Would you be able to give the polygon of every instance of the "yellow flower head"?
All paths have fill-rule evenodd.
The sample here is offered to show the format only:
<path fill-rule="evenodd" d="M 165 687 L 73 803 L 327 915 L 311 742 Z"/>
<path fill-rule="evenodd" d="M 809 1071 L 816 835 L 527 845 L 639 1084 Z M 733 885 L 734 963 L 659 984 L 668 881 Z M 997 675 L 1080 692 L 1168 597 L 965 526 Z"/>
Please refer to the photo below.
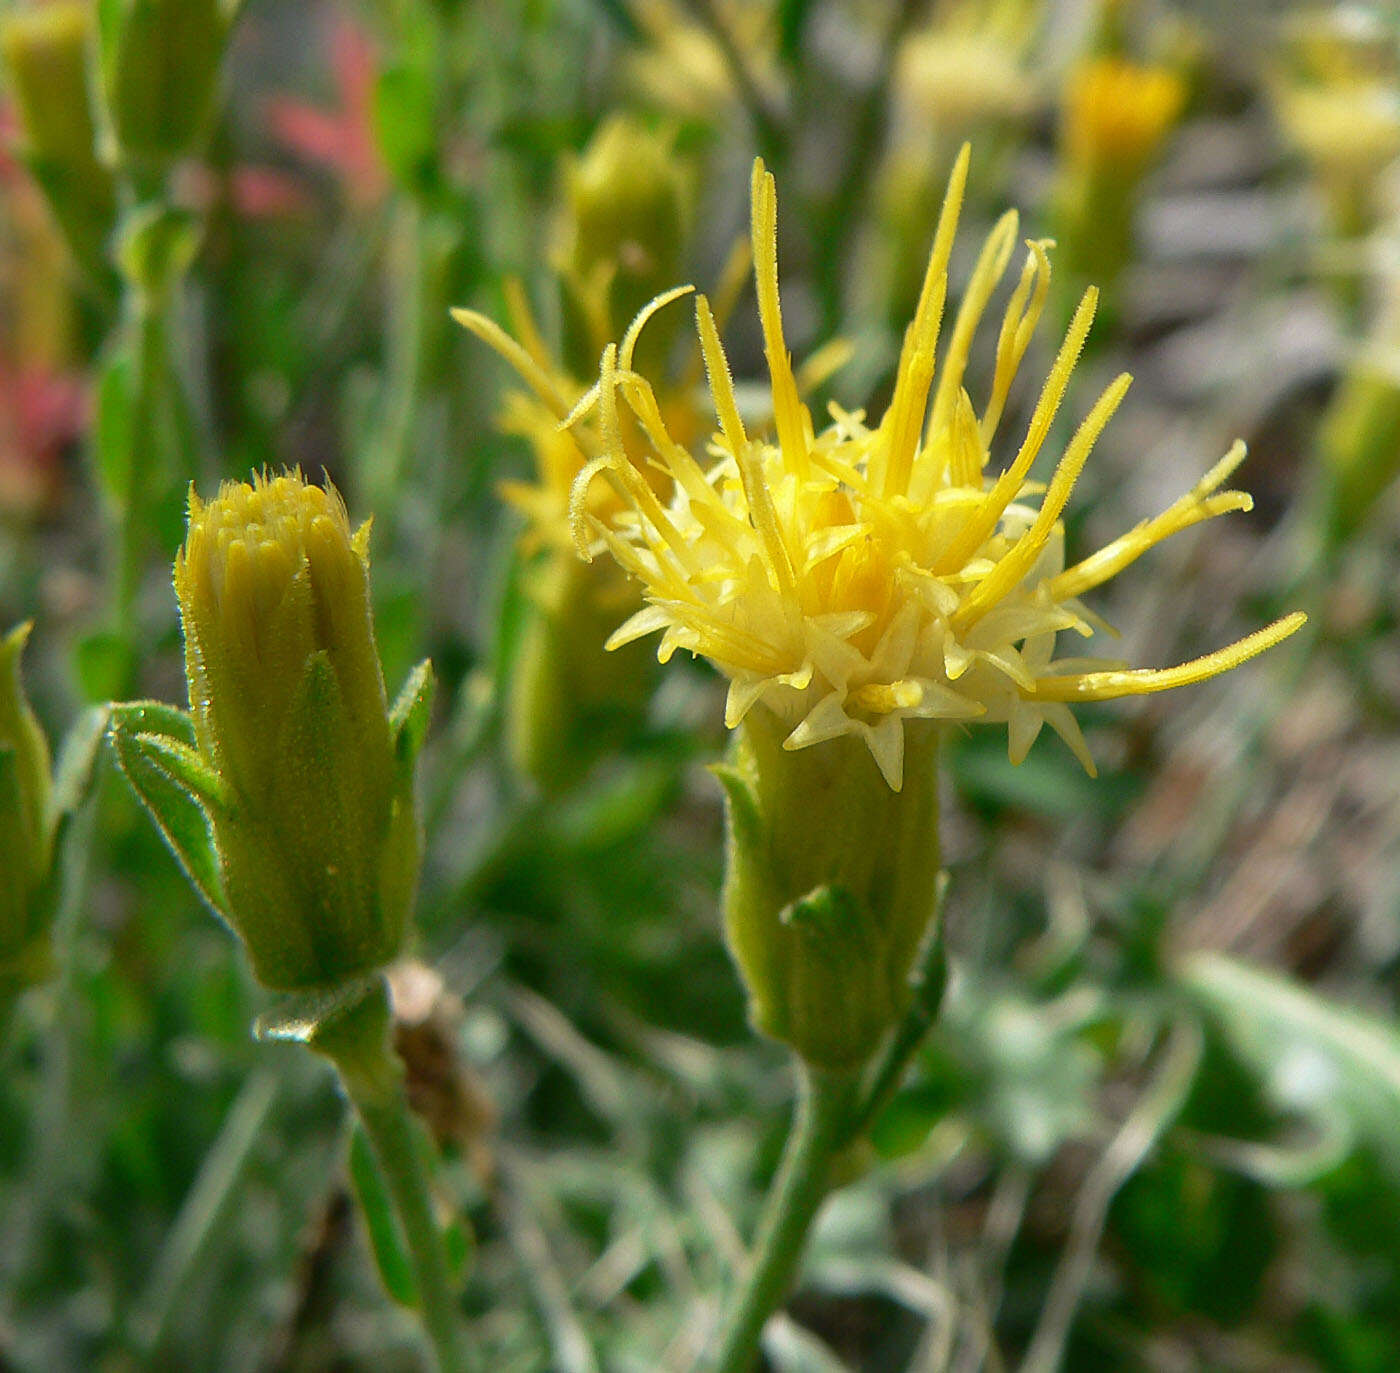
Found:
<path fill-rule="evenodd" d="M 574 531 L 586 557 L 605 549 L 642 584 L 648 604 L 612 635 L 611 648 L 660 629 L 662 661 L 679 647 L 710 658 L 730 679 L 725 723 L 734 728 L 759 701 L 781 722 L 789 751 L 850 734 L 864 740 L 892 790 L 902 786 L 905 719 L 981 720 L 1008 724 L 1011 758 L 1019 763 L 1046 722 L 1059 733 L 1091 773 L 1094 766 L 1067 703 L 1151 692 L 1204 679 L 1236 666 L 1296 630 L 1304 618 L 1297 614 L 1193 662 L 1159 672 L 1053 655 L 1059 632 L 1092 633 L 1092 618 L 1077 600 L 1169 535 L 1225 511 L 1250 508 L 1247 494 L 1219 489 L 1244 455 L 1239 444 L 1181 500 L 1082 561 L 1066 566 L 1061 515 L 1090 450 L 1128 388 L 1126 374 L 1110 385 L 1073 435 L 1047 487 L 1028 478 L 1055 418 L 1094 313 L 1096 293 L 1085 293 L 1019 443 L 1003 471 L 987 471 L 1009 391 L 1045 303 L 1050 271 L 1046 241 L 1032 241 L 998 332 L 993 379 L 979 409 L 963 386 L 972 338 L 1015 249 L 1017 215 L 1005 214 L 986 239 L 956 315 L 941 366 L 936 366 L 951 254 L 969 163 L 965 146 L 950 179 L 915 319 L 905 335 L 891 405 L 877 426 L 832 404 L 830 424 L 819 432 L 800 398 L 782 329 L 778 290 L 775 183 L 758 162 L 754 168 L 752 234 L 757 294 L 771 382 L 775 434 L 763 439 L 746 431 L 708 302 L 697 299 L 696 318 L 719 424 L 703 462 L 670 435 L 650 384 L 630 367 L 641 315 L 618 349 L 605 350 L 600 382 L 577 408 L 600 433 L 602 452 L 581 472 L 574 487 Z M 647 439 L 651 464 L 671 478 L 675 493 L 664 501 L 631 461 L 621 438 L 624 412 Z M 611 487 L 618 512 L 606 521 L 593 512 L 591 493 L 599 476 Z"/>
<path fill-rule="evenodd" d="M 1151 161 L 1182 110 L 1186 92 L 1182 77 L 1169 67 L 1133 63 L 1122 58 L 1105 56 L 1084 61 L 1071 72 L 1064 95 L 1064 139 L 1070 158 L 1077 166 L 1134 175 Z"/>

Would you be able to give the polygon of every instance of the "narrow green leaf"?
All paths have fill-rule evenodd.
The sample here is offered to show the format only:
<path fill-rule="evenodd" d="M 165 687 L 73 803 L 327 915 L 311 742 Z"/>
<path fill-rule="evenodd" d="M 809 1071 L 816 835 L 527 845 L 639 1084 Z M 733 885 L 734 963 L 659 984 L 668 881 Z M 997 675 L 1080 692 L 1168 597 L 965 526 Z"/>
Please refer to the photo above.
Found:
<path fill-rule="evenodd" d="M 65 845 L 77 817 L 93 791 L 97 758 L 109 725 L 109 708 L 97 705 L 84 712 L 72 725 L 62 741 L 54 771 L 54 783 L 50 801 L 50 811 L 53 828 L 50 872 L 40 896 L 47 909 L 55 911 L 61 896 L 65 863 Z"/>
<path fill-rule="evenodd" d="M 385 1291 L 398 1303 L 406 1307 L 417 1307 L 418 1292 L 411 1264 L 405 1249 L 389 1192 L 362 1126 L 356 1123 L 351 1138 L 349 1154 L 349 1173 L 361 1210 L 370 1244 Z"/>
<path fill-rule="evenodd" d="M 435 678 L 430 660 L 425 659 L 413 669 L 393 705 L 390 714 L 390 722 L 398 758 L 404 766 L 411 767 L 419 754 L 428 730 L 435 687 Z"/>
<path fill-rule="evenodd" d="M 54 785 L 52 797 L 53 812 L 60 821 L 79 808 L 89 793 L 99 749 L 109 724 L 110 712 L 107 706 L 95 706 L 84 712 L 69 729 L 60 746 L 54 772 Z"/>
<path fill-rule="evenodd" d="M 218 914 L 225 916 L 226 904 L 210 822 L 205 809 L 177 777 L 171 775 L 159 755 L 149 749 L 140 736 L 115 726 L 109 733 L 118 766 L 142 805 L 146 808 L 198 895 Z"/>

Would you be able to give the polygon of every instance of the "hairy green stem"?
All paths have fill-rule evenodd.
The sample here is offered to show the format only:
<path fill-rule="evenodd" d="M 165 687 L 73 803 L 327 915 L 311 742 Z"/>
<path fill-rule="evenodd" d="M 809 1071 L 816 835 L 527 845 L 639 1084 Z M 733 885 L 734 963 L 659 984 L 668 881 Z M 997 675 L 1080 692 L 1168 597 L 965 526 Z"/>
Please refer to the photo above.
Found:
<path fill-rule="evenodd" d="M 470 1366 L 461 1336 L 460 1317 L 453 1290 L 449 1256 L 433 1210 L 432 1199 L 404 1089 L 404 1068 L 390 1044 L 387 990 L 382 981 L 363 1001 L 318 1029 L 311 1044 L 334 1062 L 346 1094 L 360 1117 L 395 1204 L 417 1282 L 421 1315 L 441 1373 L 466 1373 Z"/>
<path fill-rule="evenodd" d="M 160 455 L 150 455 L 147 446 L 159 442 L 158 398 L 165 362 L 167 314 L 165 301 L 155 299 L 142 286 L 129 285 L 127 306 L 135 370 L 130 419 L 128 484 L 120 517 L 118 566 L 115 585 L 117 625 L 128 625 L 141 578 L 147 546 L 148 516 L 145 507 L 148 494 L 147 472 L 152 468 L 160 470 Z"/>
<path fill-rule="evenodd" d="M 858 1081 L 856 1074 L 819 1069 L 803 1063 L 799 1067 L 801 1091 L 798 1108 L 779 1173 L 765 1211 L 747 1275 L 724 1319 L 713 1373 L 745 1373 L 753 1367 L 765 1322 L 787 1296 L 803 1253 L 810 1228 L 829 1189 L 833 1155 L 846 1137 Z"/>

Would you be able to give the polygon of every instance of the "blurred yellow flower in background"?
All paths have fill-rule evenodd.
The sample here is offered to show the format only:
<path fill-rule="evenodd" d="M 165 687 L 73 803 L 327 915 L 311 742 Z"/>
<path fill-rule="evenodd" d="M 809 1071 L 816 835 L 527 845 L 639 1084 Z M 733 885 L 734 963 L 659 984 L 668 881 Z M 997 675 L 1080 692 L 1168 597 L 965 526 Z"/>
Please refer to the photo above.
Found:
<path fill-rule="evenodd" d="M 1400 68 L 1392 39 L 1379 18 L 1356 6 L 1323 9 L 1301 18 L 1294 27 L 1269 88 L 1278 121 L 1288 142 L 1328 181 L 1359 184 L 1370 180 L 1400 154 Z"/>
<path fill-rule="evenodd" d="M 1036 101 L 1037 81 L 1029 65 L 1029 49 L 1041 16 L 1039 5 L 1027 0 L 957 0 L 939 6 L 930 25 L 913 32 L 901 47 L 895 75 L 895 86 L 911 110 L 925 119 L 938 131 L 964 133 L 996 121 L 1017 118 L 1028 114 Z"/>
<path fill-rule="evenodd" d="M 1088 172 L 1104 168 L 1121 177 L 1134 176 L 1151 160 L 1181 113 L 1187 90 L 1182 75 L 1171 67 L 1135 63 L 1116 56 L 1102 56 L 1083 61 L 1070 74 L 1064 94 L 1064 143 L 1071 162 Z"/>

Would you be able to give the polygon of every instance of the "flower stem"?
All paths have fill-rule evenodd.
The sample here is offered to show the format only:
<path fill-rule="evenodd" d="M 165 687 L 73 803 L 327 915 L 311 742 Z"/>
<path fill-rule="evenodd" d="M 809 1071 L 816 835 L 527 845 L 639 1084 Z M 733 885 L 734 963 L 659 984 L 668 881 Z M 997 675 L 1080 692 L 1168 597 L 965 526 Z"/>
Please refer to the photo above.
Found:
<path fill-rule="evenodd" d="M 858 1082 L 857 1074 L 819 1069 L 799 1061 L 801 1092 L 796 1116 L 775 1186 L 768 1201 L 748 1273 L 724 1320 L 713 1373 L 746 1373 L 753 1366 L 764 1325 L 787 1295 L 802 1256 L 808 1232 L 829 1189 L 832 1156 L 845 1136 Z"/>
<path fill-rule="evenodd" d="M 310 1042 L 334 1062 L 346 1094 L 360 1117 L 395 1204 L 417 1282 L 422 1319 L 435 1353 L 439 1373 L 465 1373 L 470 1365 L 461 1340 L 459 1314 L 453 1292 L 448 1253 L 435 1216 L 403 1084 L 404 1068 L 390 1044 L 387 990 L 382 982 L 360 1002 L 318 1029 Z"/>

